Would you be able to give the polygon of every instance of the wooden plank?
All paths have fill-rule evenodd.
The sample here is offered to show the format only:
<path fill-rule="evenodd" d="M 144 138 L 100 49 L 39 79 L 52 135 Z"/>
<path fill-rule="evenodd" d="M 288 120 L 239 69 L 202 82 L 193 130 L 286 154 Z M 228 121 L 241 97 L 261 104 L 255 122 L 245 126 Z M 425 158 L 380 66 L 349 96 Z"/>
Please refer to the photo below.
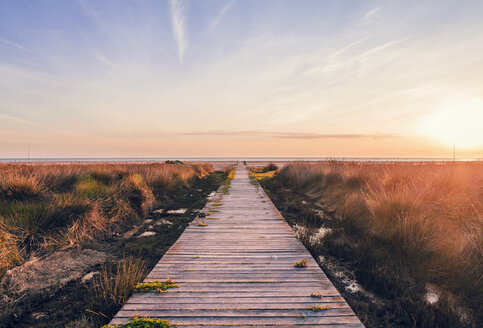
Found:
<path fill-rule="evenodd" d="M 221 303 L 210 302 L 209 304 L 205 303 L 160 303 L 162 302 L 149 303 L 145 302 L 141 303 L 135 303 L 129 302 L 123 308 L 123 310 L 130 310 L 132 311 L 141 309 L 144 310 L 155 310 L 159 311 L 174 310 L 240 310 L 302 310 L 315 304 L 322 306 L 329 306 L 333 309 L 349 309 L 346 314 L 350 314 L 350 309 L 345 302 L 336 302 L 326 303 L 321 302 L 315 303 L 311 302 L 287 303 L 274 302 L 270 303 L 238 303 L 234 302 L 230 303 L 225 302 Z"/>
<path fill-rule="evenodd" d="M 332 327 L 363 327 L 360 321 L 295 235 L 259 186 L 254 186 L 249 179 L 246 167 L 240 165 L 227 195 L 218 192 L 202 211 L 207 212 L 212 210 L 211 218 L 195 219 L 149 274 L 144 281 L 165 280 L 168 276 L 178 284 L 180 288 L 173 288 L 164 293 L 152 292 L 133 294 L 111 322 L 117 324 L 128 322 L 133 316 L 147 316 L 167 319 L 173 324 L 190 327 L 242 326 L 313 327 L 317 326 Z M 330 309 L 315 312 L 305 309 L 313 305 L 330 306 Z M 295 268 L 294 263 L 304 258 L 308 260 L 307 268 Z M 321 293 L 323 298 L 312 298 L 311 293 Z M 203 221 L 207 226 L 199 226 Z"/>
<path fill-rule="evenodd" d="M 138 308 L 130 310 L 123 308 L 116 316 L 121 317 L 146 316 L 151 317 L 158 317 L 162 316 L 168 318 L 168 317 L 177 318 L 183 318 L 187 316 L 205 317 L 236 317 L 240 318 L 247 317 L 253 317 L 262 316 L 267 318 L 290 317 L 298 317 L 302 314 L 312 317 L 349 317 L 354 315 L 350 308 L 332 308 L 325 310 L 315 312 L 301 307 L 297 309 L 289 309 L 285 308 L 273 309 L 254 309 L 242 308 L 237 310 L 235 309 L 223 309 L 215 307 L 211 309 L 178 309 L 174 310 L 168 309 L 161 310 L 151 309 L 146 309 L 147 305 L 142 305 L 142 309 Z"/>
<path fill-rule="evenodd" d="M 228 324 L 235 325 L 247 325 L 251 326 L 270 325 L 288 325 L 299 324 L 318 325 L 341 324 L 355 324 L 350 327 L 363 327 L 359 320 L 355 315 L 349 316 L 322 317 L 314 316 L 310 316 L 302 317 L 307 312 L 302 312 L 298 316 L 288 317 L 266 317 L 255 315 L 251 317 L 199 317 L 194 315 L 175 318 L 174 317 L 162 316 L 175 325 L 191 325 L 195 324 L 200 325 L 222 325 L 224 326 Z M 116 317 L 112 320 L 111 324 L 122 324 L 130 321 L 130 317 Z"/>

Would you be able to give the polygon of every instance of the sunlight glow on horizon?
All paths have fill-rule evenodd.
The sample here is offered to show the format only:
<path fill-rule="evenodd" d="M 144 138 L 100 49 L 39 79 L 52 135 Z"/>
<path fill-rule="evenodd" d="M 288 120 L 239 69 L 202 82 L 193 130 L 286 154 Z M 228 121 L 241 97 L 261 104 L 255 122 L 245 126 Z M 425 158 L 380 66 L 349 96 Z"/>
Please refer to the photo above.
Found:
<path fill-rule="evenodd" d="M 147 0 L 131 2 L 83 0 L 73 1 L 54 0 L 26 3 L 19 1 L 0 0 L 0 158 L 24 156 L 29 143 L 34 157 L 205 157 L 249 156 L 450 157 L 454 142 L 463 157 L 483 157 L 483 137 L 477 124 L 482 121 L 483 81 L 483 34 L 474 32 L 483 29 L 483 2 L 478 0 L 446 1 L 435 0 L 359 1 L 238 1 Z M 449 127 L 456 127 L 455 135 L 446 133 Z"/>
<path fill-rule="evenodd" d="M 469 149 L 483 147 L 483 99 L 467 99 L 451 102 L 446 104 L 440 109 L 431 113 L 425 118 L 421 124 L 421 133 L 434 138 L 446 144 L 446 146 L 455 146 L 459 148 L 465 148 Z"/>

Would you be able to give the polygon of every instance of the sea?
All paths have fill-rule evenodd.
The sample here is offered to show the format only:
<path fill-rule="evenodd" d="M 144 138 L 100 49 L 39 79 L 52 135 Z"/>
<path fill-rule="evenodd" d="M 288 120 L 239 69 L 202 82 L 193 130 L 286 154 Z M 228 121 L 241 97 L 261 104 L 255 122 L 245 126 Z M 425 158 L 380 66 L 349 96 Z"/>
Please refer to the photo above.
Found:
<path fill-rule="evenodd" d="M 334 161 L 357 162 L 433 162 L 472 161 L 483 161 L 483 158 L 463 158 L 441 157 L 137 157 L 120 157 L 118 158 L 0 158 L 0 162 L 164 162 L 168 160 L 174 160 L 198 162 L 235 162 L 239 161 L 254 162 L 281 162 L 304 161 Z"/>

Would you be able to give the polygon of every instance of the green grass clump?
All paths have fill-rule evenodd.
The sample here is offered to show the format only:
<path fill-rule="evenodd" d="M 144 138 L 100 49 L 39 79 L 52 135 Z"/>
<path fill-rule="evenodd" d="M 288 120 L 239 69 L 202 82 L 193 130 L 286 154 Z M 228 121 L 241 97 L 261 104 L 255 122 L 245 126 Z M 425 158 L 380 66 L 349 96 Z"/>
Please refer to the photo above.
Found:
<path fill-rule="evenodd" d="M 13 173 L 11 174 L 7 174 L 1 177 L 0 178 L 0 199 L 4 198 L 3 199 L 7 201 L 29 201 L 43 199 L 46 195 L 46 187 L 39 179 L 34 176 L 30 175 L 22 175 Z"/>
<path fill-rule="evenodd" d="M 180 286 L 176 284 L 171 279 L 167 278 L 165 282 L 162 282 L 158 280 L 150 282 L 147 282 L 139 283 L 134 287 L 134 291 L 143 293 L 151 291 L 157 291 L 160 293 L 166 292 L 165 291 L 170 288 L 176 288 Z"/>
<path fill-rule="evenodd" d="M 299 261 L 294 264 L 294 267 L 299 268 L 306 268 L 307 266 L 308 261 L 307 259 L 303 259 Z"/>
<path fill-rule="evenodd" d="M 88 175 L 81 177 L 74 187 L 76 194 L 82 197 L 93 199 L 97 199 L 101 198 L 106 197 L 109 192 L 109 187 L 101 181 L 97 180 L 91 175 Z"/>
<path fill-rule="evenodd" d="M 118 325 L 106 325 L 101 328 L 166 328 L 170 327 L 170 322 L 166 320 L 153 318 L 151 318 L 145 317 L 141 318 L 136 317 L 132 319 L 132 321 L 124 324 Z"/>
<path fill-rule="evenodd" d="M 0 218 L 0 277 L 2 277 L 6 271 L 12 267 L 23 263 L 24 261 L 17 246 L 18 238 L 13 234 L 9 233 L 3 221 Z"/>
<path fill-rule="evenodd" d="M 223 186 L 221 191 L 222 191 L 223 194 L 228 194 L 228 193 L 230 189 L 231 181 L 234 177 L 236 169 L 235 168 L 231 168 L 229 172 L 227 178 L 220 184 Z"/>
<path fill-rule="evenodd" d="M 322 299 L 323 297 L 324 296 L 320 293 L 312 293 L 311 296 L 313 298 L 317 298 Z"/>
<path fill-rule="evenodd" d="M 316 305 L 314 306 L 310 306 L 305 308 L 306 310 L 310 310 L 314 312 L 317 312 L 325 310 L 329 310 L 330 308 L 330 306 L 320 306 Z"/>

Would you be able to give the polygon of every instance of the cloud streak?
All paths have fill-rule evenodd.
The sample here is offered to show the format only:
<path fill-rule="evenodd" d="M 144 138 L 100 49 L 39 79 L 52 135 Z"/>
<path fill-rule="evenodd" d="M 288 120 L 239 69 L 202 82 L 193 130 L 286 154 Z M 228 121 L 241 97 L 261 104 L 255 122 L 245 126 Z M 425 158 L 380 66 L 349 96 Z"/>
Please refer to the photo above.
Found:
<path fill-rule="evenodd" d="M 117 68 L 115 64 L 114 64 L 104 56 L 101 54 L 97 52 L 95 52 L 96 59 L 100 62 L 101 62 L 110 67 L 115 69 Z"/>
<path fill-rule="evenodd" d="M 178 133 L 178 135 L 193 136 L 218 136 L 251 137 L 269 137 L 281 139 L 359 139 L 363 138 L 382 139 L 387 139 L 398 138 L 401 136 L 390 134 L 377 133 L 363 134 L 358 133 L 332 134 L 306 133 L 288 132 L 269 132 L 249 130 L 247 131 L 221 130 L 215 131 L 199 131 Z"/>
<path fill-rule="evenodd" d="M 187 43 L 186 34 L 185 22 L 186 18 L 184 14 L 184 7 L 179 0 L 170 0 L 170 5 L 171 23 L 175 40 L 177 45 L 178 51 L 178 57 L 181 64 L 183 61 L 184 55 L 188 45 Z"/>
<path fill-rule="evenodd" d="M 361 20 L 361 21 L 366 22 L 378 17 L 379 16 L 379 12 L 381 8 L 379 7 L 377 7 L 372 9 L 365 14 Z"/>
<path fill-rule="evenodd" d="M 217 26 L 225 14 L 230 8 L 233 5 L 234 1 L 235 0 L 232 0 L 221 9 L 218 15 L 215 19 L 211 24 L 212 29 L 213 28 Z"/>
<path fill-rule="evenodd" d="M 5 39 L 1 38 L 0 39 L 0 43 L 2 43 L 7 45 L 18 49 L 28 53 L 31 53 L 31 50 L 21 45 Z"/>
<path fill-rule="evenodd" d="M 36 125 L 35 123 L 30 121 L 26 120 L 13 116 L 1 113 L 0 114 L 0 118 L 3 119 L 19 123 L 30 125 Z"/>

